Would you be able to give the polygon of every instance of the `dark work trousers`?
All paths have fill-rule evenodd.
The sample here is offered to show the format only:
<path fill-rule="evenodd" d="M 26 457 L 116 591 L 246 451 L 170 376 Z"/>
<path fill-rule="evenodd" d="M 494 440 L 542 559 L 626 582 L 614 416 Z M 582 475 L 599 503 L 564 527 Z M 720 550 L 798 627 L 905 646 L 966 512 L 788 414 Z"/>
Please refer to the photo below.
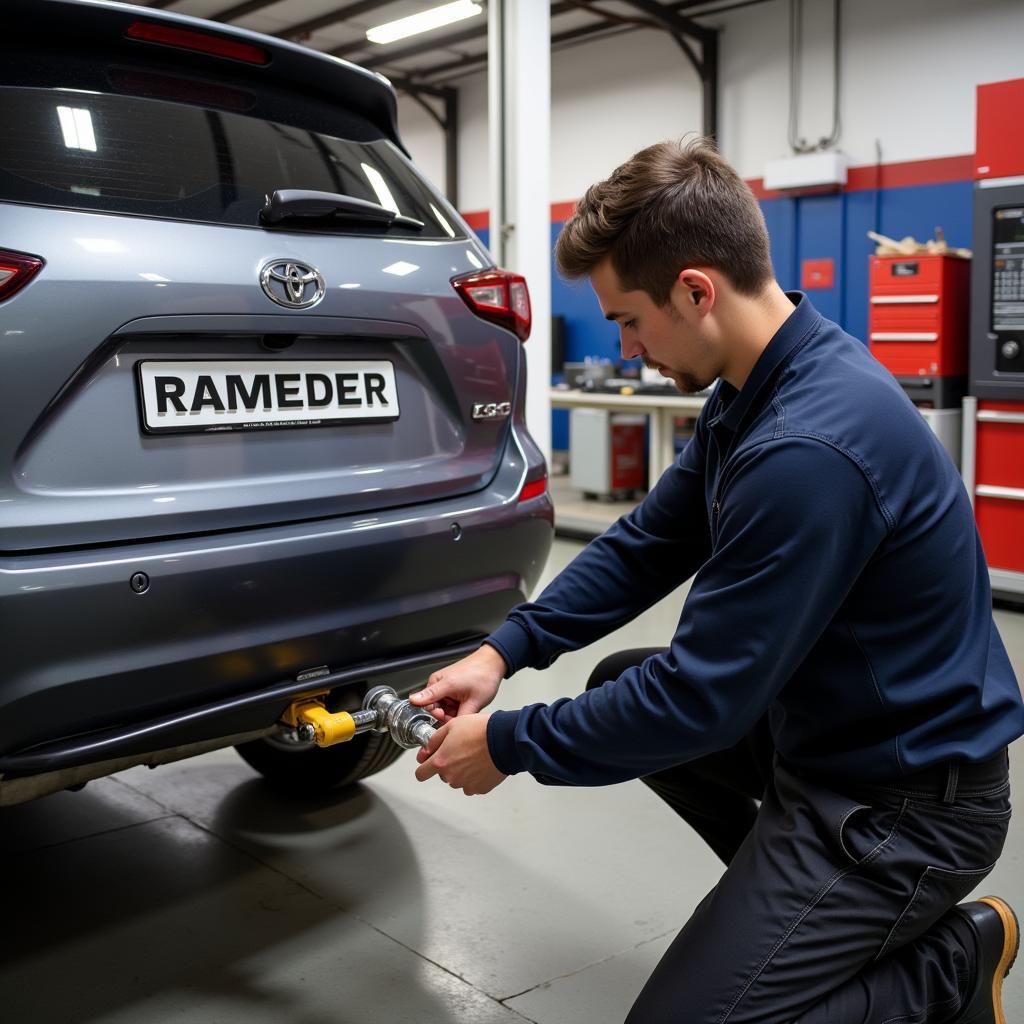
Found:
<path fill-rule="evenodd" d="M 970 928 L 951 910 L 988 874 L 1002 850 L 1010 815 L 1006 751 L 981 765 L 942 766 L 886 785 L 839 784 L 800 775 L 777 757 L 764 720 L 745 740 L 728 750 L 664 770 L 643 780 L 703 837 L 728 868 L 674 940 L 634 1004 L 625 1024 L 918 1024 L 953 1020 L 974 980 L 976 951 Z M 661 649 L 642 649 L 608 657 L 594 671 L 587 688 L 603 684 Z"/>

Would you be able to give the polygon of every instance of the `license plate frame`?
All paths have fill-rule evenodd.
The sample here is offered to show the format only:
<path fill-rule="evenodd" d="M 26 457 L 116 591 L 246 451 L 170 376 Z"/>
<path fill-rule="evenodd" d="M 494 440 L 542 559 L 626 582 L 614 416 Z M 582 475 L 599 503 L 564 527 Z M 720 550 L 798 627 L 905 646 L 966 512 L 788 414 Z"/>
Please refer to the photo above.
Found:
<path fill-rule="evenodd" d="M 234 359 L 141 359 L 135 365 L 137 407 L 142 433 L 149 435 L 198 434 L 348 426 L 361 423 L 394 423 L 400 416 L 397 382 L 393 363 L 386 359 Z"/>

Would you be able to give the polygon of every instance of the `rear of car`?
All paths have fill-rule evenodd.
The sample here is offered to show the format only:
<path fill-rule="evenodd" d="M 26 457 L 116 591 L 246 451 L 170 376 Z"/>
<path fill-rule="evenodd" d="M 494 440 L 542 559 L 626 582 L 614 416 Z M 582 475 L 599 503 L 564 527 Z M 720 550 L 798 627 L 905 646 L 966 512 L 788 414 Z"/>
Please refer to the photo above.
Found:
<path fill-rule="evenodd" d="M 68 0 L 10 0 L 0 47 L 0 649 L 0 804 L 16 802 L 138 763 L 158 763 L 232 743 L 269 777 L 306 785 L 346 783 L 381 767 L 398 752 L 379 736 L 360 737 L 341 752 L 311 749 L 277 724 L 292 698 L 318 688 L 331 708 L 354 708 L 368 688 L 382 682 L 408 693 L 431 671 L 472 648 L 533 588 L 551 546 L 552 518 L 544 461 L 524 428 L 525 340 L 530 324 L 523 280 L 500 271 L 454 210 L 412 166 L 396 132 L 394 91 L 379 76 L 287 42 L 153 10 Z"/>

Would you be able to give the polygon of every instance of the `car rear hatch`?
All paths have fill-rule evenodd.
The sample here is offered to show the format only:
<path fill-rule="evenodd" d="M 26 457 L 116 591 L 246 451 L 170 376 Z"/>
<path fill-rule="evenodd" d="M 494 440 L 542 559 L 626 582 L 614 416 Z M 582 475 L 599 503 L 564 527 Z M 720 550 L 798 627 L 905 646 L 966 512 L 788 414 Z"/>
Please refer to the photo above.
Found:
<path fill-rule="evenodd" d="M 21 36 L 4 43 L 0 85 L 0 251 L 38 256 L 45 266 L 0 307 L 0 550 L 39 550 L 211 532 L 342 515 L 369 517 L 381 510 L 480 490 L 492 479 L 501 458 L 521 355 L 516 335 L 473 314 L 450 281 L 490 265 L 489 257 L 451 207 L 410 165 L 394 132 L 392 92 L 374 76 L 288 44 L 241 32 L 233 35 L 263 49 L 266 65 L 193 53 L 130 37 L 130 26 L 189 22 L 64 2 L 47 4 L 65 30 L 93 37 L 89 48 L 35 35 L 21 19 Z M 313 190 L 345 199 L 333 211 L 310 217 L 302 196 L 278 196 L 275 224 L 260 219 L 269 197 L 278 190 Z"/>

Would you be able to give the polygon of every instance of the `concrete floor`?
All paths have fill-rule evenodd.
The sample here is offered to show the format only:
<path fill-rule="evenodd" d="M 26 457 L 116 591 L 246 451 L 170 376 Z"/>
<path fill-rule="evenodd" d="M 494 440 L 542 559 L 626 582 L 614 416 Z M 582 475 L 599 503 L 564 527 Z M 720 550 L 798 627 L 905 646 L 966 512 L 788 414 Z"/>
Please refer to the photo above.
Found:
<path fill-rule="evenodd" d="M 715 857 L 638 782 L 596 791 L 546 788 L 521 775 L 472 802 L 438 783 L 416 784 L 411 754 L 342 798 L 288 802 L 273 796 L 231 751 L 153 770 L 139 769 L 0 813 L 0 857 L 5 873 L 0 954 L 0 1020 L 13 1024 L 194 1022 L 198 1024 L 514 1024 L 599 1024 L 619 1021 L 675 932 L 721 872 Z M 510 707 L 578 691 L 596 660 L 619 648 L 664 643 L 675 623 L 682 592 L 674 594 L 617 635 L 559 661 L 548 673 L 523 672 L 505 685 L 497 706 Z M 1018 817 L 998 869 L 982 886 L 1024 907 L 1024 819 Z M 1024 679 L 1024 615 L 1000 611 L 996 616 L 1019 676 Z M 1019 965 L 1005 992 L 1008 1020 L 1024 1020 L 1024 972 Z M 558 540 L 548 568 L 548 578 L 580 550 L 577 543 Z M 1024 745 L 1018 743 L 1015 771 L 1017 789 L 1024 792 Z"/>

